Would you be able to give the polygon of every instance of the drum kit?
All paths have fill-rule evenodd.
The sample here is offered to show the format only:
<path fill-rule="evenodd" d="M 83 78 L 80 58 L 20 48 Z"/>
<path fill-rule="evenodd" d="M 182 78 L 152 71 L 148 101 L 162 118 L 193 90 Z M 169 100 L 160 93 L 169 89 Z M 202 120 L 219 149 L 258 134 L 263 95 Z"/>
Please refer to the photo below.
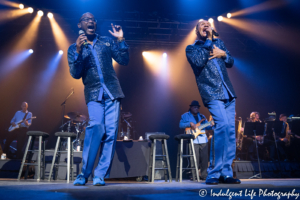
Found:
<path fill-rule="evenodd" d="M 73 149 L 77 151 L 81 151 L 82 150 L 83 140 L 84 142 L 85 129 L 88 124 L 89 119 L 88 118 L 88 117 L 78 112 L 70 112 L 66 114 L 68 115 L 64 115 L 64 118 L 68 120 L 68 121 L 63 124 L 60 128 L 62 132 L 72 132 L 76 133 L 76 139 L 72 141 L 73 145 Z M 66 147 L 66 144 L 62 144 L 65 145 Z"/>
<path fill-rule="evenodd" d="M 77 112 L 70 112 L 65 115 L 64 114 L 64 119 L 67 119 L 67 122 L 60 126 L 61 131 L 64 132 L 71 132 L 76 133 L 76 139 L 72 141 L 73 145 L 73 149 L 76 151 L 81 151 L 83 147 L 83 144 L 85 136 L 85 130 L 88 124 L 89 120 L 89 118 L 81 113 Z M 125 136 L 127 139 L 131 139 L 134 137 L 135 131 L 134 126 L 134 122 L 132 119 L 132 114 L 129 112 L 121 112 L 121 117 L 119 127 L 119 139 L 124 139 Z M 66 143 L 67 142 L 63 143 L 63 148 L 66 149 L 67 145 Z"/>

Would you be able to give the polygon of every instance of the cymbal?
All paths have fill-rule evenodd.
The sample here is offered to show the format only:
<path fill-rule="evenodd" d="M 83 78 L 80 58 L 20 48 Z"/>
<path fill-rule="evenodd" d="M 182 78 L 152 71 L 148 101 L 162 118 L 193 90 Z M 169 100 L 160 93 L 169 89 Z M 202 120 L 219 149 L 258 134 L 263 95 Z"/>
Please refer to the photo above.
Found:
<path fill-rule="evenodd" d="M 69 119 L 71 118 L 67 115 L 64 115 L 64 118 Z"/>
<path fill-rule="evenodd" d="M 84 122 L 87 118 L 86 116 L 78 112 L 68 112 L 70 113 L 66 113 L 68 114 L 64 116 L 65 118 L 70 119 L 77 122 Z"/>

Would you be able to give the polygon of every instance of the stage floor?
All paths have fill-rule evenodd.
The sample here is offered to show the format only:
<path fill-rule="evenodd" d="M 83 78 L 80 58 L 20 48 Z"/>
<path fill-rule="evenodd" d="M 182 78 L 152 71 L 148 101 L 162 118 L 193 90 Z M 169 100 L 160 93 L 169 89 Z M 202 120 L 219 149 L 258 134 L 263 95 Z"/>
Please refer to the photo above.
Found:
<path fill-rule="evenodd" d="M 101 187 L 93 186 L 91 181 L 85 186 L 75 186 L 71 183 L 66 183 L 66 181 L 43 181 L 37 182 L 33 180 L 26 180 L 17 181 L 14 179 L 0 179 L 0 199 L 6 200 L 11 199 L 16 199 L 45 200 L 49 199 L 66 200 L 74 200 L 83 199 L 87 200 L 92 199 L 134 199 L 132 200 L 141 199 L 170 199 L 175 200 L 198 199 L 216 199 L 220 198 L 225 199 L 230 199 L 230 194 L 233 195 L 232 199 L 260 199 L 264 198 L 278 200 L 278 194 L 281 195 L 280 199 L 289 199 L 283 195 L 291 194 L 290 199 L 300 199 L 300 179 L 242 179 L 241 178 L 242 184 L 236 185 L 221 184 L 214 186 L 205 185 L 204 181 L 199 183 L 185 180 L 181 183 L 176 182 L 166 183 L 163 181 L 157 181 L 154 183 L 130 181 L 120 180 L 122 181 L 106 181 L 106 186 Z M 205 198 L 201 197 L 200 195 L 205 196 Z"/>

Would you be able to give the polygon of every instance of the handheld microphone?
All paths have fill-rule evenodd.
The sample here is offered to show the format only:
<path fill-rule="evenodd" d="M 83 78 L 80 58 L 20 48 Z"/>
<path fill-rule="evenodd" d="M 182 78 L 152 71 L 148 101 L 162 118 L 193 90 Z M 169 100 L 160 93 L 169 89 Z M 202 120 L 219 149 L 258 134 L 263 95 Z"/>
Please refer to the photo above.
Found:
<path fill-rule="evenodd" d="M 219 35 L 216 31 L 212 30 L 213 35 L 215 36 L 219 36 Z"/>
<path fill-rule="evenodd" d="M 212 34 L 215 36 L 219 36 L 219 34 L 215 31 L 213 27 L 212 28 Z"/>
<path fill-rule="evenodd" d="M 79 30 L 79 35 L 82 35 L 86 33 L 82 30 Z M 86 40 L 85 41 L 84 45 L 87 46 L 88 44 Z"/>

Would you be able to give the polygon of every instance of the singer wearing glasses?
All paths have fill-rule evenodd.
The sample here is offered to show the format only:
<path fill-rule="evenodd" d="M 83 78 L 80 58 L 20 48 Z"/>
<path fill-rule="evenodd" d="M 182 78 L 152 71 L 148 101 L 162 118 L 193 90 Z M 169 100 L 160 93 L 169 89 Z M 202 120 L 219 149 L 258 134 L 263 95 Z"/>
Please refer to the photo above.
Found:
<path fill-rule="evenodd" d="M 197 39 L 193 45 L 186 46 L 186 55 L 195 75 L 198 88 L 204 104 L 209 110 L 215 122 L 216 127 L 214 131 L 214 135 L 212 139 L 210 158 L 210 165 L 207 170 L 208 174 L 206 180 L 206 184 L 216 184 L 220 183 L 237 184 L 241 183 L 239 179 L 233 179 L 232 162 L 235 157 L 236 146 L 235 139 L 235 100 L 236 96 L 227 72 L 227 68 L 232 68 L 234 61 L 229 52 L 226 48 L 222 40 L 216 38 L 212 35 L 218 35 L 213 30 L 210 23 L 205 20 L 198 22 L 195 30 L 197 37 Z"/>
<path fill-rule="evenodd" d="M 129 61 L 128 45 L 125 43 L 121 26 L 111 24 L 112 28 L 109 33 L 118 40 L 116 41 L 110 38 L 96 34 L 97 22 L 92 13 L 86 13 L 81 16 L 78 25 L 80 34 L 75 43 L 70 46 L 68 50 L 68 61 L 70 69 L 70 73 L 73 78 L 78 79 L 82 78 L 84 86 L 84 92 L 90 120 L 86 130 L 85 139 L 82 156 L 83 165 L 81 171 L 74 182 L 74 185 L 82 186 L 86 184 L 89 176 L 91 175 L 99 148 L 100 152 L 99 160 L 94 172 L 93 185 L 98 186 L 105 186 L 104 178 L 108 178 L 110 173 L 111 163 L 114 155 L 116 139 L 118 131 L 118 123 L 120 112 L 120 101 L 124 96 L 120 84 L 113 67 L 112 62 L 112 58 L 121 65 L 127 65 Z"/>

